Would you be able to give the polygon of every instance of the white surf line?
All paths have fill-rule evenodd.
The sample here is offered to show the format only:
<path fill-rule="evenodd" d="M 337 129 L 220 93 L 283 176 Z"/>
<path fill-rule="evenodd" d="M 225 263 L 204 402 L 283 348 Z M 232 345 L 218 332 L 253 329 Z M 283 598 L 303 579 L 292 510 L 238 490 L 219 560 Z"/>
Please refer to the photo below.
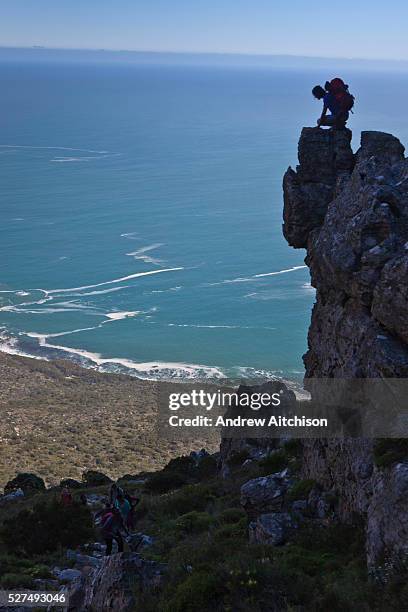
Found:
<path fill-rule="evenodd" d="M 295 266 L 289 269 L 282 270 L 273 272 L 258 274 L 254 275 L 254 278 L 258 278 L 262 277 L 271 276 L 288 273 L 294 271 L 301 269 L 307 268 L 307 266 L 306 265 L 302 265 L 300 266 Z"/>
<path fill-rule="evenodd" d="M 56 146 L 45 146 L 23 145 L 0 144 L 0 148 L 21 149 L 30 149 L 51 150 L 74 151 L 89 153 L 104 154 L 109 154 L 109 151 L 103 150 L 91 150 L 87 149 L 70 147 Z"/>
<path fill-rule="evenodd" d="M 69 335 L 86 331 L 89 331 L 97 329 L 101 327 L 101 323 L 100 325 L 89 327 L 83 328 L 62 332 L 46 334 L 42 334 L 34 332 L 21 332 L 23 335 L 40 340 L 51 338 L 61 337 L 67 335 Z"/>
<path fill-rule="evenodd" d="M 141 260 L 147 263 L 151 263 L 155 265 L 159 265 L 163 263 L 163 260 L 157 259 L 159 258 L 154 258 L 146 254 L 149 252 L 157 249 L 164 245 L 164 243 L 155 243 L 150 245 L 140 248 L 132 252 L 126 253 L 127 256 L 131 256 L 136 260 Z"/>
<path fill-rule="evenodd" d="M 127 253 L 127 255 L 132 256 L 139 255 L 156 249 L 164 245 L 164 243 L 155 243 L 150 245 L 142 247 L 133 252 Z"/>
<path fill-rule="evenodd" d="M 93 160 L 105 159 L 113 156 L 109 154 L 102 154 L 100 155 L 87 156 L 79 157 L 61 157 L 57 156 L 52 159 L 49 159 L 50 163 L 64 163 L 83 162 L 87 162 Z"/>
<path fill-rule="evenodd" d="M 124 358 L 105 358 L 99 353 L 59 345 L 55 345 L 47 342 L 47 336 L 39 334 L 35 337 L 38 340 L 39 346 L 47 348 L 60 350 L 65 352 L 83 357 L 93 362 L 98 366 L 102 366 L 106 364 L 118 364 L 141 373 L 143 372 L 148 373 L 152 371 L 157 372 L 169 370 L 180 370 L 192 374 L 196 372 L 205 372 L 219 378 L 225 378 L 225 375 L 215 366 L 208 366 L 197 364 L 190 364 L 175 362 L 162 362 L 158 361 L 148 362 L 137 362 Z"/>
<path fill-rule="evenodd" d="M 146 314 L 150 312 L 154 312 L 156 309 L 152 308 L 154 309 L 152 309 L 148 311 L 128 311 L 118 312 L 120 311 L 114 312 L 106 313 L 105 317 L 106 316 L 108 320 L 103 322 L 103 323 L 107 323 L 125 319 L 134 317 L 142 314 Z"/>
<path fill-rule="evenodd" d="M 214 286 L 226 284 L 242 283 L 253 282 L 257 279 L 263 277 L 279 275 L 289 273 L 301 269 L 307 268 L 306 264 L 301 266 L 295 266 L 291 268 L 267 273 L 262 273 L 253 275 L 250 277 L 239 277 L 232 279 L 227 279 L 220 281 L 212 283 L 205 283 L 201 286 Z"/>
<path fill-rule="evenodd" d="M 41 289 L 47 294 L 52 294 L 67 293 L 73 291 L 79 291 L 98 287 L 108 285 L 115 284 L 136 278 L 157 274 L 161 273 L 184 270 L 184 267 L 175 267 L 173 268 L 162 269 L 136 273 L 116 279 L 95 284 L 89 285 L 70 288 L 57 289 L 47 290 Z"/>
<path fill-rule="evenodd" d="M 168 327 L 195 328 L 204 329 L 222 329 L 243 330 L 241 329 L 250 330 L 277 330 L 273 327 L 267 327 L 263 326 L 259 327 L 249 326 L 231 325 L 223 324 L 225 325 L 218 324 L 220 325 L 200 324 L 187 324 L 167 323 Z"/>
<path fill-rule="evenodd" d="M 126 285 L 122 287 L 115 287 L 98 291 L 99 290 L 81 293 L 74 293 L 70 294 L 70 293 L 66 294 L 68 298 L 69 297 L 80 297 L 98 295 L 106 294 L 119 291 L 130 288 L 134 287 L 130 285 Z M 58 295 L 55 296 L 58 298 Z"/>
<path fill-rule="evenodd" d="M 145 314 L 157 311 L 155 307 L 147 311 L 134 311 L 118 312 L 102 313 L 96 316 L 103 316 L 107 318 L 97 325 L 89 327 L 70 330 L 55 333 L 43 334 L 35 332 L 19 332 L 23 335 L 40 340 L 46 340 L 49 338 L 55 338 L 87 331 L 92 331 L 103 327 L 103 325 Z"/>

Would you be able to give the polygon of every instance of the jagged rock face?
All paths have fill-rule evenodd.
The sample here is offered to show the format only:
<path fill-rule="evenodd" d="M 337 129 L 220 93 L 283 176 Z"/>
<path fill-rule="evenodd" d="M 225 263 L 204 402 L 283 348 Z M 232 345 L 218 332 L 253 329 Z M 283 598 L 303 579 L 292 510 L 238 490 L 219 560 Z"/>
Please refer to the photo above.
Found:
<path fill-rule="evenodd" d="M 306 262 L 310 269 L 312 285 L 318 290 L 308 337 L 309 349 L 305 357 L 306 377 L 408 377 L 408 161 L 404 157 L 404 148 L 394 136 L 378 132 L 363 132 L 359 150 L 353 159 L 349 143 L 350 132 L 304 128 L 299 145 L 299 165 L 296 173 L 290 168 L 284 177 L 284 233 L 290 245 L 307 249 Z M 322 184 L 331 189 L 322 198 Z"/>
<path fill-rule="evenodd" d="M 334 198 L 329 205 L 322 225 L 308 234 L 306 260 L 311 272 L 311 281 L 318 291 L 309 334 L 309 350 L 305 358 L 306 377 L 399 377 L 408 375 L 408 347 L 405 341 L 408 316 L 407 282 L 408 245 L 408 164 L 404 158 L 402 146 L 394 136 L 373 132 L 365 132 L 362 136 L 362 145 L 356 156 L 356 162 L 353 172 L 347 179 L 343 176 Z"/>
<path fill-rule="evenodd" d="M 289 513 L 281 512 L 264 514 L 263 514 L 254 521 L 249 524 L 249 541 L 254 544 L 263 544 L 277 546 L 284 544 L 288 536 L 295 526 L 295 522 Z"/>
<path fill-rule="evenodd" d="M 142 591 L 158 587 L 162 579 L 163 566 L 152 561 L 143 560 L 137 553 L 121 553 L 105 557 L 98 569 L 90 573 L 81 589 L 82 600 L 77 605 L 75 609 L 81 610 L 125 612 L 137 609 L 136 592 L 138 588 Z"/>
<path fill-rule="evenodd" d="M 269 511 L 277 506 L 281 505 L 285 494 L 290 484 L 290 480 L 285 472 L 272 474 L 268 476 L 255 478 L 248 481 L 241 488 L 241 497 L 240 501 L 242 506 L 250 516 L 255 516 Z"/>
<path fill-rule="evenodd" d="M 349 175 L 354 165 L 354 157 L 351 147 L 351 134 L 350 130 L 336 131 L 325 131 L 313 128 L 304 128 L 299 143 L 298 151 L 299 165 L 296 172 L 289 168 L 285 174 L 283 182 L 284 188 L 284 216 L 283 233 L 289 244 L 296 248 L 305 248 L 309 234 L 313 229 L 321 226 L 327 210 L 328 204 L 332 201 L 338 180 L 345 174 Z"/>
<path fill-rule="evenodd" d="M 308 350 L 304 358 L 306 369 L 305 387 L 309 378 L 341 378 L 408 377 L 408 161 L 404 157 L 404 148 L 395 136 L 378 132 L 362 132 L 360 150 L 353 157 L 349 144 L 349 132 L 324 131 L 318 128 L 304 128 L 299 145 L 299 165 L 296 172 L 289 168 L 284 179 L 284 234 L 290 245 L 307 249 L 306 262 L 310 269 L 311 281 L 317 292 L 308 337 Z M 373 565 L 386 553 L 392 555 L 406 549 L 408 544 L 408 466 L 402 464 L 380 471 L 374 466 L 371 440 L 310 440 L 304 444 L 304 472 L 306 477 L 316 479 L 327 489 L 337 490 L 340 495 L 340 513 L 346 521 L 356 512 L 367 517 L 367 547 L 369 564 Z"/>

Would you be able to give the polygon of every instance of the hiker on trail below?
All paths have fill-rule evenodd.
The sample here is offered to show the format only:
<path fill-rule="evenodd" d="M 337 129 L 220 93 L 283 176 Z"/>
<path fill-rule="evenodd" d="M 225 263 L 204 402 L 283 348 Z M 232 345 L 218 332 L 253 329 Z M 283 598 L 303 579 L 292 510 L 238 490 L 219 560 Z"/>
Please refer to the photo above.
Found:
<path fill-rule="evenodd" d="M 115 508 L 120 512 L 124 525 L 128 527 L 129 520 L 129 516 L 131 512 L 131 505 L 125 497 L 123 493 L 118 493 L 115 504 Z"/>
<path fill-rule="evenodd" d="M 127 527 L 130 531 L 134 531 L 135 527 L 135 507 L 140 503 L 140 499 L 136 497 L 131 495 L 128 492 L 124 491 L 124 496 L 125 498 L 128 502 L 130 506 L 130 510 L 128 514 L 126 525 Z"/>
<path fill-rule="evenodd" d="M 354 104 L 354 98 L 348 90 L 348 84 L 347 86 L 341 78 L 336 78 L 331 81 L 326 81 L 325 89 L 318 84 L 313 88 L 312 93 L 315 98 L 323 101 L 323 110 L 321 115 L 317 122 L 317 127 L 328 126 L 338 130 L 345 129 L 349 114 Z M 328 115 L 329 110 L 331 114 Z"/>
<path fill-rule="evenodd" d="M 61 502 L 63 506 L 68 506 L 72 504 L 73 502 L 73 498 L 71 493 L 68 487 L 64 487 L 61 492 L 61 497 L 60 495 Z"/>
<path fill-rule="evenodd" d="M 122 534 L 122 530 L 128 531 L 124 526 L 122 517 L 119 511 L 115 508 L 113 508 L 108 504 L 103 513 L 101 519 L 101 532 L 106 544 L 106 556 L 110 555 L 112 551 L 113 540 L 117 541 L 118 553 L 123 552 L 124 544 Z"/>
<path fill-rule="evenodd" d="M 115 483 L 113 483 L 110 488 L 109 493 L 109 499 L 111 506 L 115 506 L 118 495 L 122 495 L 123 497 L 123 491 L 121 487 L 120 487 Z"/>

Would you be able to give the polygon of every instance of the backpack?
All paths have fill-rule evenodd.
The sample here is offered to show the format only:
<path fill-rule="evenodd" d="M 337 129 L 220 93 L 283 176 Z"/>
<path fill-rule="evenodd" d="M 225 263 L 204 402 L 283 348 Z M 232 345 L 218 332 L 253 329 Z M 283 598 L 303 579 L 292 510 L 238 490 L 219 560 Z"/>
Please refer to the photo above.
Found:
<path fill-rule="evenodd" d="M 348 87 L 341 78 L 334 78 L 330 83 L 330 92 L 334 97 L 338 108 L 340 113 L 346 113 L 352 111 L 354 104 L 355 97 L 348 91 Z"/>

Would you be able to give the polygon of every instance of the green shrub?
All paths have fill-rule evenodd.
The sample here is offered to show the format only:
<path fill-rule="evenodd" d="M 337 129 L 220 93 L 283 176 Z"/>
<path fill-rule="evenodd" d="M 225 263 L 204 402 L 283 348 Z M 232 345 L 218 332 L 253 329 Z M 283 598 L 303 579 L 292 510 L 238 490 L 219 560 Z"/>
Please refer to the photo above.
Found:
<path fill-rule="evenodd" d="M 288 462 L 288 456 L 284 450 L 280 450 L 273 453 L 262 459 L 259 463 L 260 468 L 265 475 L 270 474 L 281 471 L 287 466 Z"/>
<path fill-rule="evenodd" d="M 72 548 L 93 538 L 94 534 L 92 515 L 88 509 L 82 505 L 76 504 L 65 507 L 54 500 L 50 503 L 42 502 L 29 509 L 24 509 L 16 515 L 5 520 L 0 529 L 0 536 L 8 552 L 20 551 L 28 554 L 40 554 L 57 550 L 60 546 Z"/>
<path fill-rule="evenodd" d="M 144 487 L 146 491 L 151 493 L 162 494 L 179 488 L 186 484 L 186 480 L 183 476 L 176 472 L 168 471 L 169 472 L 163 471 L 152 474 L 149 478 Z"/>
<path fill-rule="evenodd" d="M 37 564 L 32 567 L 27 573 L 35 579 L 52 579 L 55 577 L 54 576 L 50 571 L 49 567 L 45 565 L 41 564 Z"/>
<path fill-rule="evenodd" d="M 187 485 L 176 491 L 172 492 L 160 499 L 160 504 L 152 511 L 168 518 L 182 515 L 194 510 L 199 511 L 206 511 L 209 504 L 213 504 L 217 492 L 215 488 L 209 485 L 203 484 L 198 484 L 194 485 Z"/>
<path fill-rule="evenodd" d="M 4 488 L 4 493 L 8 494 L 20 488 L 24 491 L 25 495 L 38 492 L 42 492 L 46 490 L 45 484 L 43 479 L 32 473 L 18 473 L 16 477 L 8 482 L 7 483 Z"/>
<path fill-rule="evenodd" d="M 197 468 L 197 472 L 199 480 L 206 480 L 216 475 L 217 469 L 217 462 L 215 458 L 210 455 L 205 455 L 199 462 Z"/>
<path fill-rule="evenodd" d="M 245 511 L 240 508 L 228 508 L 223 510 L 220 514 L 218 518 L 221 523 L 225 523 L 229 524 L 237 522 L 244 518 L 246 519 L 246 515 Z"/>
<path fill-rule="evenodd" d="M 208 530 L 214 522 L 214 520 L 212 516 L 205 512 L 192 511 L 182 515 L 177 519 L 175 524 L 177 529 L 184 532 L 189 533 L 199 533 Z"/>
<path fill-rule="evenodd" d="M 204 612 L 209 610 L 216 609 L 220 602 L 220 598 L 223 592 L 223 586 L 221 577 L 215 573 L 200 571 L 191 575 L 177 586 L 174 594 L 165 608 L 166 612 Z"/>
<path fill-rule="evenodd" d="M 108 485 L 112 483 L 112 480 L 106 475 L 101 472 L 94 470 L 89 470 L 84 472 L 82 476 L 82 480 L 85 486 L 94 487 Z"/>
<path fill-rule="evenodd" d="M 284 449 L 287 455 L 291 457 L 297 457 L 301 454 L 303 446 L 302 444 L 302 440 L 300 439 L 295 438 L 291 438 L 284 443 Z"/>
<path fill-rule="evenodd" d="M 192 474 L 195 470 L 196 466 L 195 462 L 192 457 L 188 456 L 181 456 L 170 460 L 168 464 L 163 468 L 163 471 L 167 471 L 176 472 L 180 474 Z"/>
<path fill-rule="evenodd" d="M 234 540 L 236 541 L 241 540 L 246 543 L 247 537 L 247 521 L 246 517 L 234 523 L 224 525 L 217 529 L 214 533 L 214 539 L 219 540 Z"/>
<path fill-rule="evenodd" d="M 26 588 L 29 589 L 33 588 L 34 584 L 33 580 L 31 577 L 24 574 L 6 573 L 0 577 L 0 586 L 4 589 Z"/>
<path fill-rule="evenodd" d="M 243 449 L 242 451 L 236 452 L 235 452 L 228 458 L 227 463 L 230 468 L 238 467 L 242 465 L 249 457 L 249 453 L 247 449 Z"/>
<path fill-rule="evenodd" d="M 400 439 L 396 438 L 394 439 L 383 439 L 375 441 L 374 450 L 374 461 L 377 467 L 381 468 L 385 468 L 390 466 L 394 463 L 408 460 L 408 439 Z"/>
<path fill-rule="evenodd" d="M 307 479 L 298 481 L 293 485 L 289 491 L 288 495 L 288 499 L 291 501 L 306 499 L 310 493 L 313 488 L 316 484 L 315 480 L 311 479 Z"/>

